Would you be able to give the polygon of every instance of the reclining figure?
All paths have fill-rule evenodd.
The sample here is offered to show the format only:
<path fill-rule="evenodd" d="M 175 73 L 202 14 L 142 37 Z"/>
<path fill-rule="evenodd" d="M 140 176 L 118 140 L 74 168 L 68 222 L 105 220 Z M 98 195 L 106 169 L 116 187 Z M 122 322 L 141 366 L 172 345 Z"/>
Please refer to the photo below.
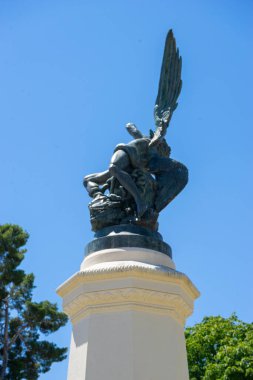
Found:
<path fill-rule="evenodd" d="M 110 162 L 108 170 L 100 173 L 91 174 L 84 177 L 84 185 L 90 196 L 94 199 L 89 206 L 91 214 L 91 220 L 94 231 L 101 227 L 114 224 L 115 220 L 111 212 L 108 215 L 108 209 L 117 208 L 117 223 L 136 223 L 145 225 L 152 229 L 157 229 L 157 220 L 159 212 L 168 205 L 186 185 L 188 180 L 188 170 L 184 165 L 170 158 L 171 150 L 164 137 L 173 113 L 177 106 L 177 100 L 182 87 L 181 74 L 182 61 L 178 51 L 172 31 L 170 30 L 167 36 L 160 78 L 159 87 L 154 113 L 156 126 L 156 132 L 150 131 L 150 137 L 144 136 L 131 122 L 126 125 L 128 131 L 134 139 L 127 144 L 121 144 L 117 145 Z M 105 195 L 105 190 L 109 190 L 109 195 Z M 101 221 L 96 223 L 99 216 Z M 104 222 L 100 223 L 103 218 Z"/>

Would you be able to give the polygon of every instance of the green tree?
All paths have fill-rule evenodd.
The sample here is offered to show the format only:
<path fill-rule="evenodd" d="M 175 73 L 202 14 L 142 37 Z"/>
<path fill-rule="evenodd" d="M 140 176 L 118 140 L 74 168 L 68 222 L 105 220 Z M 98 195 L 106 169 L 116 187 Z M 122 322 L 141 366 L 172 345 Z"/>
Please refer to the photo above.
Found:
<path fill-rule="evenodd" d="M 32 292 L 34 288 L 34 274 L 27 274 L 22 270 L 18 268 L 24 258 L 26 251 L 24 247 L 28 239 L 28 235 L 20 226 L 7 224 L 0 226 L 0 380 L 19 380 L 23 379 L 32 380 L 38 379 L 39 374 L 49 371 L 52 363 L 62 361 L 66 356 L 67 348 L 59 348 L 56 344 L 43 340 L 43 336 L 56 331 L 67 322 L 67 318 L 65 314 L 58 311 L 56 304 L 45 301 L 37 303 L 32 301 Z"/>
<path fill-rule="evenodd" d="M 232 314 L 229 318 L 224 318 L 220 316 L 213 317 L 205 317 L 202 322 L 192 327 L 187 327 L 185 333 L 189 368 L 190 380 L 249 380 L 253 379 L 253 324 L 243 322 L 237 318 L 236 314 Z"/>

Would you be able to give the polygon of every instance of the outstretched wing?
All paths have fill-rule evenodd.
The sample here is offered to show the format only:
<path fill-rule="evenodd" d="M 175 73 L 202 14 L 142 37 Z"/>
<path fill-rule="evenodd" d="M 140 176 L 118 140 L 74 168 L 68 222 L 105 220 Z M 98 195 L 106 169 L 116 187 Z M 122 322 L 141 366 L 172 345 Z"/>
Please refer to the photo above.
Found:
<path fill-rule="evenodd" d="M 151 141 L 149 145 L 154 145 L 157 141 L 165 135 L 165 134 L 173 113 L 177 106 L 177 100 L 181 90 L 182 85 L 181 74 L 182 63 L 182 59 L 176 46 L 176 42 L 172 30 L 169 30 L 168 34 L 166 39 L 164 53 L 160 77 L 158 93 L 154 110 L 155 123 L 157 128 Z"/>

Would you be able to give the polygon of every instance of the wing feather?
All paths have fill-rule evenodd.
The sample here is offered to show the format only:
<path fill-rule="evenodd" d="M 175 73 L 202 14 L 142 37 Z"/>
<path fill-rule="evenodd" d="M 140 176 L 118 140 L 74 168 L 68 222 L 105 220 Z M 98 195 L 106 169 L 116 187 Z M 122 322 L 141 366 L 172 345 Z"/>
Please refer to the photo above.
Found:
<path fill-rule="evenodd" d="M 182 86 L 181 74 L 182 64 L 182 59 L 176 46 L 176 42 L 172 30 L 170 30 L 167 35 L 164 52 L 159 83 L 158 92 L 155 105 L 154 112 L 155 122 L 157 128 L 151 141 L 150 144 L 151 145 L 155 144 L 157 140 L 163 137 L 165 134 L 173 113 L 177 106 L 177 100 L 180 94 Z"/>

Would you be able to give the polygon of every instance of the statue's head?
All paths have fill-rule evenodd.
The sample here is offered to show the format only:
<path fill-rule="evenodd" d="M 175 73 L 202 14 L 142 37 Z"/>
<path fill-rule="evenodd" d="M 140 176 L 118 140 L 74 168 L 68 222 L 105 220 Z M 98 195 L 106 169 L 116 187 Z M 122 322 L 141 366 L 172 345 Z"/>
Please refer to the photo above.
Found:
<path fill-rule="evenodd" d="M 171 148 L 170 147 L 165 139 L 166 138 L 162 138 L 157 141 L 156 148 L 160 156 L 165 157 L 169 157 L 171 152 Z"/>

